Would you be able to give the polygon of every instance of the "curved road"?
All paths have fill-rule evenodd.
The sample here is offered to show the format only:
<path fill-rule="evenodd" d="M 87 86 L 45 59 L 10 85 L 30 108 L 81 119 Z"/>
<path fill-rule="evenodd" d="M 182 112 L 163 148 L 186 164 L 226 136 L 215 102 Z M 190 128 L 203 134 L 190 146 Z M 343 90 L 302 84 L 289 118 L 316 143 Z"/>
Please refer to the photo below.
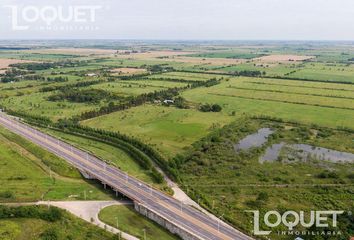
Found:
<path fill-rule="evenodd" d="M 173 198 L 135 178 L 130 176 L 116 168 L 108 165 L 99 159 L 62 141 L 41 132 L 8 116 L 4 113 L 0 113 L 0 124 L 9 130 L 39 145 L 47 150 L 64 159 L 82 171 L 106 184 L 134 201 L 139 205 L 141 205 L 163 218 L 167 221 L 172 223 L 195 237 L 195 239 L 216 240 L 229 240 L 234 239 L 247 240 L 252 238 L 229 226 L 224 224 L 220 221 L 216 221 L 203 213 Z"/>

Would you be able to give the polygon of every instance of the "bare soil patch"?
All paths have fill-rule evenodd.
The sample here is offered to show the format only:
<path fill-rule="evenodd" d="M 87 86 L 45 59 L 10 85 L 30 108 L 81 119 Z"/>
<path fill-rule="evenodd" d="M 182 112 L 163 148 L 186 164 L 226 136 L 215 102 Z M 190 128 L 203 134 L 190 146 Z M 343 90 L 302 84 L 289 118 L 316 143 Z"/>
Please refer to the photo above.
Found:
<path fill-rule="evenodd" d="M 136 74 L 143 73 L 147 71 L 146 69 L 130 68 L 114 68 L 116 69 L 112 69 L 111 72 L 119 75 L 127 74 L 131 75 L 129 74 Z"/>
<path fill-rule="evenodd" d="M 34 62 L 32 61 L 25 60 L 15 59 L 0 59 L 0 71 L 6 71 L 7 68 L 9 68 L 9 65 L 19 63 L 23 63 Z"/>

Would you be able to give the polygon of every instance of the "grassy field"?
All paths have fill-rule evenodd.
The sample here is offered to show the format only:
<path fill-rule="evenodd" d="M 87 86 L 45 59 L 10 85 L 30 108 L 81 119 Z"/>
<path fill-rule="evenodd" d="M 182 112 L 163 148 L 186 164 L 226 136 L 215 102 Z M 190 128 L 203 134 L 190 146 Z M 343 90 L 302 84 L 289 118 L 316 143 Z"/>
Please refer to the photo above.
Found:
<path fill-rule="evenodd" d="M 10 218 L 0 219 L 0 236 L 2 240 L 46 240 L 50 239 L 63 240 L 73 239 L 78 240 L 110 240 L 115 239 L 113 235 L 93 225 L 75 217 L 61 209 L 62 216 L 60 220 L 52 222 L 33 218 Z"/>
<path fill-rule="evenodd" d="M 35 81 L 33 80 L 16 82 L 8 83 L 0 83 L 0 98 L 6 99 L 8 97 L 17 97 L 25 95 L 27 96 L 33 94 L 31 93 L 36 93 L 40 92 L 41 89 L 49 86 L 54 87 L 60 86 L 64 86 L 69 84 L 73 84 L 77 83 L 81 81 L 85 81 L 86 80 L 82 78 L 77 76 L 62 74 L 64 75 L 57 75 L 54 77 L 67 77 L 69 81 L 65 82 L 60 82 L 60 83 L 44 81 Z M 53 78 L 53 76 L 51 75 L 42 75 L 42 76 L 47 78 L 48 77 Z M 7 99 L 8 100 L 12 98 Z"/>
<path fill-rule="evenodd" d="M 1 172 L 0 181 L 0 202 L 26 202 L 42 200 L 67 200 L 84 199 L 85 190 L 87 194 L 87 199 L 107 200 L 112 198 L 110 193 L 103 190 L 99 183 L 92 181 L 83 180 L 78 172 L 64 161 L 43 150 L 35 145 L 15 135 L 0 127 L 0 150 L 1 154 L 0 161 L 0 168 Z"/>
<path fill-rule="evenodd" d="M 242 79 L 236 84 L 230 84 L 229 87 L 233 87 L 241 89 L 245 89 L 257 91 L 280 92 L 292 94 L 299 94 L 317 96 L 335 97 L 339 97 L 351 99 L 354 97 L 354 86 L 350 85 L 337 84 L 327 83 L 307 82 L 303 81 L 288 81 L 272 79 Z"/>
<path fill-rule="evenodd" d="M 121 82 L 114 82 L 104 83 L 96 85 L 95 85 L 88 88 L 107 90 L 105 91 L 111 92 L 120 96 L 138 96 L 138 95 L 152 92 L 156 91 L 160 91 L 164 89 L 166 89 L 166 87 L 159 86 L 159 85 L 155 86 L 152 84 L 148 84 L 140 83 L 140 81 L 134 81 L 136 82 L 130 81 L 129 82 L 123 81 L 125 82 L 119 81 Z"/>
<path fill-rule="evenodd" d="M 231 121 L 232 117 L 218 113 L 204 113 L 191 109 L 178 109 L 171 107 L 166 107 L 155 105 L 146 105 L 137 107 L 124 111 L 114 113 L 82 122 L 83 124 L 92 127 L 121 132 L 143 140 L 152 145 L 166 156 L 171 157 L 180 152 L 187 147 L 200 138 L 204 136 L 211 130 L 221 126 Z"/>
<path fill-rule="evenodd" d="M 150 78 L 147 80 L 130 81 L 124 80 L 126 81 L 122 81 L 119 83 L 124 83 L 129 84 L 145 87 L 157 87 L 166 89 L 167 88 L 184 87 L 188 85 L 188 83 L 175 82 L 159 80 Z"/>
<path fill-rule="evenodd" d="M 224 77 L 220 75 L 210 74 L 204 73 L 206 74 L 196 73 L 178 72 L 169 72 L 167 73 L 166 73 L 154 75 L 149 76 L 148 78 L 157 79 L 161 79 L 159 78 L 166 79 L 178 79 L 182 80 L 199 81 L 205 81 L 209 80 L 213 78 L 219 78 Z"/>
<path fill-rule="evenodd" d="M 97 105 L 82 103 L 75 103 L 63 101 L 57 102 L 48 101 L 47 98 L 53 94 L 52 92 L 45 93 L 35 92 L 27 95 L 12 97 L 1 99 L 0 104 L 14 110 L 18 111 L 22 111 L 51 118 L 53 120 L 57 120 L 60 118 L 71 117 L 83 112 L 99 108 Z"/>
<path fill-rule="evenodd" d="M 100 220 L 112 226 L 117 227 L 117 217 L 118 219 L 118 226 L 122 231 L 130 234 L 139 238 L 140 239 L 144 239 L 144 229 L 146 232 L 146 239 L 149 240 L 161 239 L 166 240 L 176 240 L 180 238 L 174 236 L 154 222 L 146 218 L 141 217 L 134 209 L 133 206 L 125 205 L 118 206 L 111 206 L 103 209 L 99 214 Z"/>
<path fill-rule="evenodd" d="M 312 64 L 307 63 L 304 68 L 298 70 L 294 73 L 288 75 L 291 77 L 306 79 L 323 80 L 337 81 L 341 81 L 345 82 L 354 83 L 354 68 L 352 65 L 342 64 L 330 64 L 314 63 L 310 63 Z"/>
<path fill-rule="evenodd" d="M 289 93 L 282 93 L 276 92 L 278 85 L 268 85 L 267 91 L 256 91 L 255 86 L 247 90 L 241 89 L 237 89 L 251 82 L 274 83 L 274 80 L 263 79 L 263 80 L 251 78 L 233 78 L 228 81 L 225 81 L 218 85 L 207 88 L 199 88 L 186 91 L 181 95 L 189 101 L 197 103 L 217 103 L 223 105 L 223 112 L 230 114 L 235 111 L 237 116 L 242 116 L 243 114 L 254 115 L 266 115 L 283 118 L 289 120 L 301 121 L 305 123 L 322 125 L 332 127 L 336 127 L 340 126 L 345 127 L 354 128 L 354 126 L 351 120 L 354 116 L 353 106 L 353 100 L 351 99 L 296 94 L 290 90 Z M 335 88 L 339 85 L 333 84 L 322 83 L 315 86 L 321 88 Z M 294 84 L 294 82 L 284 80 L 282 84 Z M 322 89 L 312 94 L 325 94 Z M 344 93 L 342 94 L 348 94 L 348 91 L 336 90 Z M 314 86 L 314 83 L 310 83 L 308 86 Z M 300 84 L 307 86 L 306 82 Z M 277 80 L 275 83 L 281 82 L 281 80 Z M 346 89 L 352 89 L 351 85 Z M 343 109 L 344 107 L 349 109 Z"/>
<path fill-rule="evenodd" d="M 282 76 L 300 68 L 301 68 L 299 63 L 267 63 L 251 62 L 247 62 L 249 63 L 244 63 L 232 66 L 228 66 L 214 69 L 215 70 L 221 72 L 231 73 L 237 71 L 250 71 L 255 70 L 263 72 L 265 72 L 267 76 Z"/>

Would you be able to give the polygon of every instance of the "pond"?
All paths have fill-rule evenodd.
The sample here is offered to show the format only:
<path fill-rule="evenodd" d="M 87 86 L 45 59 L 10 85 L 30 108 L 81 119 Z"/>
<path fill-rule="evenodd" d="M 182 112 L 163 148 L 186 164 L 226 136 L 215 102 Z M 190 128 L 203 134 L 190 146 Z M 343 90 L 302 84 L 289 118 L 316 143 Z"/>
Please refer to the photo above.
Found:
<path fill-rule="evenodd" d="M 273 145 L 267 148 L 265 153 L 259 160 L 260 163 L 266 162 L 267 161 L 272 162 L 277 160 L 281 150 L 285 144 L 285 143 L 282 142 L 278 144 L 273 144 Z"/>
<path fill-rule="evenodd" d="M 354 163 L 354 154 L 346 152 L 342 152 L 330 149 L 320 147 L 316 147 L 311 145 L 305 144 L 287 144 L 283 142 L 277 144 L 273 144 L 272 146 L 267 148 L 265 154 L 259 158 L 259 162 L 262 163 L 267 161 L 270 162 L 278 160 L 280 154 L 287 162 L 294 161 L 307 161 L 313 159 L 333 162 L 334 163 Z"/>
<path fill-rule="evenodd" d="M 240 141 L 239 142 L 239 143 L 234 145 L 235 152 L 236 151 L 243 150 L 247 150 L 254 147 L 259 147 L 266 143 L 268 138 L 274 131 L 269 128 L 261 128 L 255 133 L 247 136 Z"/>

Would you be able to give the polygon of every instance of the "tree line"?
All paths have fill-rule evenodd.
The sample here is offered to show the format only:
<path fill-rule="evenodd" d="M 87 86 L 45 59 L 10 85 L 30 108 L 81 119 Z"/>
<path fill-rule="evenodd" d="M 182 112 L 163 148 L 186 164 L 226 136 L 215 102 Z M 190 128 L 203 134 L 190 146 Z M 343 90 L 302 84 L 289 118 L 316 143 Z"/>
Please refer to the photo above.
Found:
<path fill-rule="evenodd" d="M 249 70 L 235 71 L 226 73 L 210 72 L 199 71 L 185 70 L 175 70 L 176 72 L 193 73 L 207 74 L 214 75 L 219 75 L 236 76 L 241 76 L 254 77 L 258 77 L 263 76 L 267 73 L 263 71 L 263 72 L 256 70 Z"/>
<path fill-rule="evenodd" d="M 40 116 L 28 114 L 21 112 L 5 109 L 9 115 L 20 117 L 30 124 L 61 131 L 69 134 L 83 137 L 108 144 L 121 149 L 129 155 L 143 168 L 150 171 L 151 175 L 157 183 L 164 183 L 164 176 L 153 166 L 153 162 L 154 162 L 166 171 L 167 168 L 167 161 L 156 151 L 148 145 L 132 137 L 116 132 L 108 131 L 100 129 L 96 129 L 78 124 L 78 122 L 68 119 L 61 119 L 55 123 L 48 118 Z"/>
<path fill-rule="evenodd" d="M 178 96 L 180 91 L 192 88 L 195 88 L 203 86 L 208 87 L 213 86 L 220 83 L 220 81 L 214 78 L 207 81 L 202 81 L 196 82 L 184 87 L 174 88 L 170 88 L 165 90 L 157 91 L 149 93 L 145 93 L 135 97 L 130 97 L 126 102 L 117 104 L 111 102 L 106 106 L 101 107 L 99 110 L 93 110 L 85 112 L 78 116 L 75 116 L 74 119 L 78 121 L 86 120 L 118 111 L 122 111 L 130 108 L 142 105 L 148 102 L 152 102 L 156 100 L 162 101 L 168 99 L 173 99 Z"/>
<path fill-rule="evenodd" d="M 106 106 L 101 107 L 99 110 L 94 110 L 82 113 L 81 115 L 74 117 L 75 119 L 80 121 L 108 114 L 113 112 L 125 110 L 130 108 L 133 107 L 139 106 L 147 102 L 152 102 L 155 100 L 159 100 L 163 101 L 165 99 L 170 99 L 178 95 L 178 88 L 170 88 L 170 89 L 152 92 L 153 93 L 147 93 L 134 97 L 129 97 L 129 98 L 126 102 L 117 104 L 111 102 Z"/>
<path fill-rule="evenodd" d="M 42 70 L 53 69 L 67 67 L 75 67 L 88 65 L 86 61 L 77 61 L 65 60 L 67 61 L 55 62 L 40 62 L 23 63 L 11 64 L 10 67 L 14 67 L 20 69 L 24 69 L 33 71 Z"/>
<path fill-rule="evenodd" d="M 77 82 L 79 83 L 72 84 L 68 84 L 64 86 L 50 86 L 44 87 L 39 90 L 40 92 L 44 92 L 57 91 L 57 90 L 61 91 L 67 89 L 74 88 L 85 87 L 101 83 L 103 82 L 100 80 L 92 80 L 94 81 Z"/>
<path fill-rule="evenodd" d="M 86 89 L 80 90 L 76 88 L 62 88 L 58 94 L 54 94 L 48 97 L 49 102 L 50 101 L 61 101 L 66 100 L 70 102 L 83 103 L 99 103 L 101 100 L 106 99 L 108 100 L 114 98 L 114 97 L 111 93 L 101 89 Z"/>

